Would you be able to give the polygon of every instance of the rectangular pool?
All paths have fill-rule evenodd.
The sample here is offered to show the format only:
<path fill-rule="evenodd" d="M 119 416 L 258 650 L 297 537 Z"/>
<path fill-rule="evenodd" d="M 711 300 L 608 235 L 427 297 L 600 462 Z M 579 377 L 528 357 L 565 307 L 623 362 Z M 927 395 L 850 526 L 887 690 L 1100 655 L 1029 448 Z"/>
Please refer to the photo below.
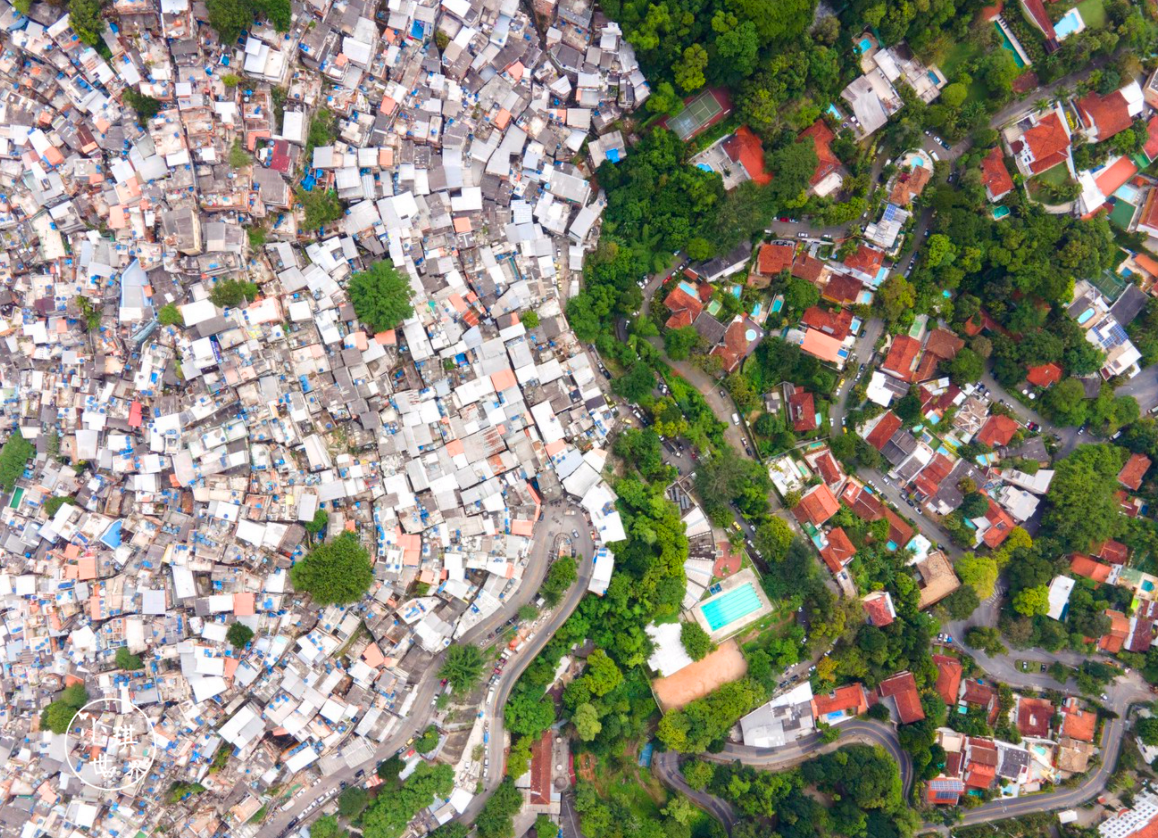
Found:
<path fill-rule="evenodd" d="M 747 583 L 702 604 L 700 608 L 713 632 L 760 609 L 762 604 L 752 584 Z"/>

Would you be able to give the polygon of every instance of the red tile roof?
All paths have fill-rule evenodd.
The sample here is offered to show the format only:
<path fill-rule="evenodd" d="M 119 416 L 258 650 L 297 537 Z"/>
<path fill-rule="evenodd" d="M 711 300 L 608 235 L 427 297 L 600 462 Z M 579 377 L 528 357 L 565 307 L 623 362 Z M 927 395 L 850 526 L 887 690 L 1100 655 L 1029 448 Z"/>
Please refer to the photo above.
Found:
<path fill-rule="evenodd" d="M 530 773 L 531 777 L 530 786 L 530 803 L 537 805 L 546 805 L 550 804 L 552 767 L 552 747 L 553 731 L 548 730 L 532 746 Z"/>
<path fill-rule="evenodd" d="M 825 484 L 819 484 L 805 494 L 793 511 L 794 516 L 802 523 L 810 523 L 818 527 L 839 511 L 839 503 L 832 491 Z"/>
<path fill-rule="evenodd" d="M 1050 724 L 1054 711 L 1053 705 L 1048 700 L 1022 697 L 1018 702 L 1017 713 L 1017 727 L 1022 735 L 1043 738 L 1047 737 L 1050 729 Z"/>
<path fill-rule="evenodd" d="M 908 335 L 900 335 L 895 338 L 884 361 L 881 365 L 881 369 L 892 374 L 905 381 L 912 381 L 917 357 L 921 349 L 921 343 Z"/>
<path fill-rule="evenodd" d="M 990 152 L 981 162 L 982 182 L 992 200 L 997 200 L 1014 189 L 1014 183 L 1005 166 L 1003 153 L 1000 147 L 995 147 Z"/>
<path fill-rule="evenodd" d="M 816 469 L 825 483 L 831 487 L 840 483 L 846 476 L 839 464 L 835 459 L 830 452 L 826 451 L 815 460 Z"/>
<path fill-rule="evenodd" d="M 1146 156 L 1149 160 L 1153 160 L 1158 157 L 1158 116 L 1154 116 L 1147 122 L 1147 140 L 1144 146 L 1143 151 Z"/>
<path fill-rule="evenodd" d="M 863 284 L 854 277 L 846 274 L 839 274 L 831 278 L 822 290 L 822 297 L 838 304 L 843 305 L 855 303 L 863 288 Z"/>
<path fill-rule="evenodd" d="M 1007 445 L 1019 428 L 1017 421 L 1007 416 L 994 414 L 989 417 L 976 436 L 976 440 L 992 447 L 998 447 Z"/>
<path fill-rule="evenodd" d="M 864 610 L 870 624 L 879 628 L 889 625 L 895 621 L 894 615 L 889 594 L 885 592 L 875 592 L 862 600 Z"/>
<path fill-rule="evenodd" d="M 996 765 L 971 764 L 965 778 L 966 787 L 984 789 L 990 788 L 996 776 Z"/>
<path fill-rule="evenodd" d="M 763 244 L 759 250 L 757 264 L 757 270 L 761 275 L 774 276 L 783 270 L 787 270 L 792 266 L 795 250 L 792 245 L 784 244 Z"/>
<path fill-rule="evenodd" d="M 1115 610 L 1106 610 L 1105 613 L 1111 620 L 1110 630 L 1098 640 L 1098 646 L 1101 650 L 1109 654 L 1117 654 L 1121 649 L 1129 633 L 1129 620 L 1124 614 Z"/>
<path fill-rule="evenodd" d="M 1142 480 L 1152 462 L 1149 458 L 1142 454 L 1135 453 L 1129 459 L 1118 475 L 1118 481 L 1124 486 L 1132 490 L 1136 491 L 1140 488 Z"/>
<path fill-rule="evenodd" d="M 1047 388 L 1053 384 L 1061 380 L 1063 372 L 1060 366 L 1052 362 L 1047 364 L 1029 367 L 1026 378 L 1028 382 L 1038 387 Z"/>
<path fill-rule="evenodd" d="M 908 724 L 923 720 L 925 716 L 913 674 L 907 671 L 893 676 L 882 682 L 879 687 L 879 692 L 882 698 L 892 697 L 895 702 L 901 724 Z"/>
<path fill-rule="evenodd" d="M 1098 562 L 1089 556 L 1082 554 L 1074 554 L 1071 558 L 1070 572 L 1098 583 L 1107 581 L 1112 569 L 1110 565 Z"/>
<path fill-rule="evenodd" d="M 677 283 L 675 287 L 664 300 L 664 305 L 673 313 L 666 324 L 668 328 L 679 328 L 691 324 L 699 315 L 703 309 L 702 303 L 697 296 L 689 294 Z"/>
<path fill-rule="evenodd" d="M 848 715 L 860 715 L 868 710 L 867 696 L 862 685 L 857 683 L 839 688 L 828 695 L 814 696 L 811 703 L 814 718 L 820 718 L 832 713 L 842 712 Z"/>
<path fill-rule="evenodd" d="M 1097 718 L 1095 713 L 1085 710 L 1074 708 L 1063 709 L 1063 718 L 1061 734 L 1085 742 L 1093 742 L 1096 730 Z"/>
<path fill-rule="evenodd" d="M 789 416 L 793 424 L 793 430 L 797 432 L 806 432 L 814 430 L 818 427 L 814 396 L 812 392 L 804 390 L 798 390 L 788 398 L 787 403 Z"/>
<path fill-rule="evenodd" d="M 1034 174 L 1039 174 L 1062 162 L 1067 158 L 1070 145 L 1070 138 L 1057 113 L 1054 111 L 1047 115 L 1036 125 L 1025 132 L 1020 141 L 1026 144 L 1033 153 L 1034 159 L 1028 166 Z"/>
<path fill-rule="evenodd" d="M 757 326 L 745 317 L 737 317 L 728 325 L 721 343 L 712 349 L 711 354 L 721 357 L 723 371 L 732 372 L 746 356 L 753 350 L 760 340 L 762 333 Z M 754 335 L 753 339 L 749 339 L 750 335 Z"/>
<path fill-rule="evenodd" d="M 899 549 L 904 547 L 912 540 L 913 534 L 913 528 L 907 523 L 889 507 L 884 507 L 885 519 L 889 522 L 889 538 Z"/>
<path fill-rule="evenodd" d="M 952 332 L 942 328 L 938 328 L 930 332 L 925 344 L 926 352 L 944 360 L 952 360 L 964 346 L 964 341 Z"/>
<path fill-rule="evenodd" d="M 833 132 L 823 120 L 819 119 L 798 135 L 798 141 L 810 137 L 814 143 L 818 164 L 810 180 L 810 185 L 814 186 L 841 166 L 840 161 L 831 150 L 830 145 L 834 138 Z"/>
<path fill-rule="evenodd" d="M 1057 38 L 1053 24 L 1046 11 L 1042 0 L 1021 0 L 1022 5 L 1032 20 L 1042 32 L 1047 40 L 1052 40 L 1056 42 Z"/>
<path fill-rule="evenodd" d="M 1126 563 L 1128 556 L 1128 548 L 1122 543 L 1111 539 L 1103 542 L 1094 550 L 1094 555 L 1112 564 L 1123 565 Z"/>
<path fill-rule="evenodd" d="M 903 421 L 890 410 L 881 417 L 866 438 L 868 444 L 880 451 L 902 426 Z"/>
<path fill-rule="evenodd" d="M 937 493 L 941 483 L 953 470 L 955 463 L 943 455 L 938 453 L 920 473 L 913 482 L 916 489 L 928 498 Z"/>
<path fill-rule="evenodd" d="M 990 724 L 994 722 L 999 711 L 999 704 L 996 690 L 988 684 L 982 684 L 975 680 L 965 680 L 965 688 L 961 700 L 968 704 L 982 707 L 988 711 L 988 720 Z"/>
<path fill-rule="evenodd" d="M 853 316 L 851 311 L 843 308 L 834 313 L 818 306 L 807 308 L 800 320 L 803 324 L 833 337 L 842 341 L 850 335 Z"/>
<path fill-rule="evenodd" d="M 820 553 L 823 560 L 833 574 L 839 573 L 855 556 L 856 549 L 843 528 L 838 527 L 831 530 L 827 535 L 828 542 L 826 546 Z"/>
<path fill-rule="evenodd" d="M 889 199 L 892 203 L 902 207 L 910 205 L 913 199 L 920 196 L 931 178 L 932 170 L 921 166 L 914 166 L 910 172 L 903 172 L 898 175 Z"/>
<path fill-rule="evenodd" d="M 758 137 L 746 125 L 740 127 L 724 144 L 724 150 L 731 160 L 741 165 L 756 184 L 763 186 L 771 182 L 772 178 L 765 168 L 763 147 Z"/>
<path fill-rule="evenodd" d="M 963 670 L 960 661 L 956 658 L 944 655 L 933 655 L 932 659 L 938 670 L 938 675 L 935 688 L 938 694 L 948 707 L 952 708 L 958 701 Z"/>
<path fill-rule="evenodd" d="M 866 521 L 876 521 L 884 517 L 884 506 L 876 495 L 864 490 L 859 493 L 852 508 L 853 513 L 859 518 Z"/>
<path fill-rule="evenodd" d="M 857 250 L 845 259 L 843 264 L 851 270 L 856 270 L 871 276 L 875 276 L 882 266 L 884 257 L 883 252 L 872 248 L 862 243 L 858 245 Z"/>
<path fill-rule="evenodd" d="M 1004 509 L 989 499 L 989 508 L 985 516 L 990 525 L 983 535 L 983 542 L 992 549 L 997 548 L 1007 539 L 1012 530 L 1016 526 L 1014 521 Z"/>
<path fill-rule="evenodd" d="M 801 251 L 796 256 L 793 262 L 791 272 L 793 276 L 812 282 L 816 282 L 822 274 L 824 269 L 824 262 Z"/>
<path fill-rule="evenodd" d="M 1113 136 L 1130 127 L 1132 122 L 1129 112 L 1129 105 L 1120 89 L 1103 97 L 1094 90 L 1074 102 L 1085 123 L 1097 129 L 1096 140 L 1100 142 Z"/>

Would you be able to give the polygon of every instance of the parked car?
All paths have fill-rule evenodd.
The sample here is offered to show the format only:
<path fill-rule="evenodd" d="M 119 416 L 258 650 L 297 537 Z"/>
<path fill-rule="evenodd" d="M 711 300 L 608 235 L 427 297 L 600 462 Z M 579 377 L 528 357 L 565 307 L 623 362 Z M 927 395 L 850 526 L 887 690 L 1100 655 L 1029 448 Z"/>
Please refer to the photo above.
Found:
<path fill-rule="evenodd" d="M 810 235 L 806 232 L 798 232 L 797 234 L 797 238 L 800 239 L 807 239 Z"/>

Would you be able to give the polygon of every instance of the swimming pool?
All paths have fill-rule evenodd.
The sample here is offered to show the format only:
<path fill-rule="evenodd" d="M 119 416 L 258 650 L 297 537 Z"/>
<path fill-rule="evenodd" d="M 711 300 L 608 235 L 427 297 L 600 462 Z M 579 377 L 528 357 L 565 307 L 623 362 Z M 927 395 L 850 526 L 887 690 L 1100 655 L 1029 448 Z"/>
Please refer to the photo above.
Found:
<path fill-rule="evenodd" d="M 1014 46 L 1003 28 L 999 24 L 995 23 L 1001 39 L 1003 48 L 1008 50 L 1012 53 L 1016 66 L 1020 69 L 1024 68 L 1026 65 L 1019 52 Z"/>
<path fill-rule="evenodd" d="M 1137 204 L 1140 195 L 1139 190 L 1135 187 L 1129 184 L 1125 184 L 1114 191 L 1114 196 L 1133 204 Z"/>
<path fill-rule="evenodd" d="M 747 583 L 702 604 L 700 608 L 710 627 L 713 632 L 731 623 L 741 619 L 761 608 L 761 602 L 752 584 Z"/>
<path fill-rule="evenodd" d="M 779 295 L 773 300 L 771 311 L 774 313 L 779 313 L 783 307 L 784 301 L 783 296 Z"/>
<path fill-rule="evenodd" d="M 1078 8 L 1070 8 L 1054 25 L 1055 33 L 1059 41 L 1061 41 L 1074 34 L 1085 30 L 1085 25 Z"/>
<path fill-rule="evenodd" d="M 1143 591 L 1149 592 L 1154 589 L 1154 584 L 1149 580 L 1144 580 L 1140 586 Z"/>
<path fill-rule="evenodd" d="M 1080 325 L 1085 323 L 1093 317 L 1095 313 L 1093 308 L 1087 308 L 1077 319 L 1077 321 Z"/>
<path fill-rule="evenodd" d="M 866 36 L 861 39 L 858 43 L 858 51 L 862 54 L 868 52 L 873 46 L 872 40 Z"/>
<path fill-rule="evenodd" d="M 693 297 L 697 297 L 698 293 L 695 287 L 686 281 L 680 281 L 678 285 L 680 289 L 690 296 Z"/>

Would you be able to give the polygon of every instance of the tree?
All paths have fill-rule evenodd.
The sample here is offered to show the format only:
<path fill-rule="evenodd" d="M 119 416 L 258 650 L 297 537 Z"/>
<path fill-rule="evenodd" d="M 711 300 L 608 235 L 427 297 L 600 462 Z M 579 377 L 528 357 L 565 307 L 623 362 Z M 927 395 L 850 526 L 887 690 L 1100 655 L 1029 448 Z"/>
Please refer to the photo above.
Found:
<path fill-rule="evenodd" d="M 623 682 L 623 677 L 618 667 L 608 654 L 603 649 L 596 649 L 587 657 L 587 665 L 583 681 L 593 696 L 602 697 L 618 687 Z"/>
<path fill-rule="evenodd" d="M 338 813 L 345 819 L 352 820 L 358 817 L 366 807 L 368 802 L 368 796 L 365 790 L 360 786 L 352 785 L 343 790 L 338 799 Z"/>
<path fill-rule="evenodd" d="M 1075 426 L 1083 425 L 1087 418 L 1087 405 L 1082 382 L 1075 378 L 1067 378 L 1049 389 L 1042 400 L 1045 411 L 1055 422 L 1066 425 Z"/>
<path fill-rule="evenodd" d="M 69 24 L 73 30 L 84 43 L 95 47 L 102 43 L 101 35 L 104 29 L 104 23 L 102 19 L 102 3 L 98 0 L 69 0 L 68 4 L 69 18 Z"/>
<path fill-rule="evenodd" d="M 0 487 L 9 492 L 13 490 L 17 481 L 23 476 L 26 463 L 36 453 L 33 445 L 24 439 L 18 427 L 9 437 L 0 450 Z"/>
<path fill-rule="evenodd" d="M 1140 718 L 1135 724 L 1135 732 L 1145 745 L 1152 747 L 1158 745 L 1158 718 Z"/>
<path fill-rule="evenodd" d="M 971 349 L 967 347 L 961 349 L 951 362 L 947 363 L 946 368 L 953 382 L 959 386 L 979 381 L 985 373 L 984 359 Z"/>
<path fill-rule="evenodd" d="M 316 602 L 323 605 L 334 604 L 345 604 L 357 601 L 370 587 L 373 581 L 373 573 L 368 553 L 353 532 L 347 531 L 332 541 L 315 547 L 305 557 L 294 564 L 291 570 L 291 579 L 295 588 L 310 594 Z"/>
<path fill-rule="evenodd" d="M 238 307 L 251 301 L 257 297 L 259 289 L 255 283 L 241 280 L 224 280 L 215 284 L 210 294 L 211 301 L 216 305 L 223 308 Z"/>
<path fill-rule="evenodd" d="M 346 838 L 347 834 L 341 827 L 336 817 L 331 814 L 327 814 L 321 816 L 313 822 L 310 827 L 310 834 L 311 838 Z"/>
<path fill-rule="evenodd" d="M 325 227 L 342 218 L 345 212 L 342 203 L 334 191 L 318 188 L 308 191 L 300 186 L 295 186 L 294 192 L 297 202 L 305 210 L 302 225 L 305 230 L 315 230 Z"/>
<path fill-rule="evenodd" d="M 376 333 L 391 330 L 413 315 L 413 308 L 410 302 L 413 292 L 408 278 L 399 273 L 390 261 L 383 259 L 351 277 L 348 288 L 350 299 L 358 319 Z"/>
<path fill-rule="evenodd" d="M 901 275 L 895 272 L 881 285 L 877 299 L 881 306 L 885 318 L 891 322 L 900 319 L 903 314 L 912 310 L 916 302 L 916 291 L 913 285 Z"/>
<path fill-rule="evenodd" d="M 432 725 L 428 727 L 417 741 L 414 746 L 416 752 L 424 755 L 430 753 L 436 749 L 440 740 L 440 736 L 436 727 Z"/>
<path fill-rule="evenodd" d="M 511 778 L 507 776 L 489 799 L 476 820 L 475 824 L 479 838 L 513 838 L 514 832 L 512 819 L 515 814 L 521 810 L 524 800 Z"/>
<path fill-rule="evenodd" d="M 253 21 L 253 14 L 248 2 L 239 2 L 235 0 L 207 0 L 207 6 L 210 25 L 218 34 L 223 43 L 232 43 L 237 41 L 241 34 Z"/>
<path fill-rule="evenodd" d="M 234 622 L 230 626 L 227 632 L 227 640 L 234 648 L 243 649 L 251 641 L 254 636 L 254 631 L 248 626 L 241 622 Z"/>
<path fill-rule="evenodd" d="M 680 640 L 689 657 L 697 661 L 702 659 L 711 651 L 712 643 L 709 635 L 698 623 L 691 621 L 683 621 L 680 628 Z"/>
<path fill-rule="evenodd" d="M 1019 614 L 1030 617 L 1049 612 L 1049 601 L 1048 588 L 1043 585 L 1023 589 L 1015 594 L 1013 598 L 1013 608 Z"/>
<path fill-rule="evenodd" d="M 49 519 L 53 518 L 63 505 L 76 505 L 76 499 L 66 496 L 54 496 L 47 499 L 44 503 L 43 508 L 46 515 Z"/>
<path fill-rule="evenodd" d="M 540 325 L 540 318 L 536 311 L 526 311 L 521 316 L 521 321 L 527 330 L 532 330 L 536 328 Z"/>
<path fill-rule="evenodd" d="M 628 401 L 637 403 L 650 394 L 656 383 L 655 374 L 651 368 L 642 361 L 636 361 L 629 369 L 626 375 L 619 377 L 613 381 L 612 388 L 616 393 Z"/>
<path fill-rule="evenodd" d="M 455 694 L 462 696 L 469 692 L 478 681 L 481 676 L 484 664 L 483 654 L 478 647 L 470 644 L 454 644 L 447 648 L 446 656 L 439 674 L 449 682 Z"/>
<path fill-rule="evenodd" d="M 972 553 L 966 553 L 957 561 L 955 568 L 957 575 L 964 584 L 970 586 L 976 593 L 978 599 L 984 600 L 993 595 L 998 575 L 997 563 L 992 558 L 976 556 Z"/>
<path fill-rule="evenodd" d="M 317 538 L 328 527 L 329 517 L 327 511 L 320 508 L 316 510 L 312 520 L 305 524 L 305 528 L 311 537 Z"/>
<path fill-rule="evenodd" d="M 405 769 L 405 764 L 398 756 L 393 756 L 378 764 L 376 771 L 377 776 L 385 782 L 389 783 L 397 781 L 399 774 Z"/>
<path fill-rule="evenodd" d="M 83 685 L 78 683 L 70 685 L 63 690 L 60 697 L 45 707 L 41 714 L 40 727 L 58 734 L 66 733 L 72 720 L 80 709 L 88 702 L 89 696 Z"/>
<path fill-rule="evenodd" d="M 536 818 L 533 829 L 534 828 L 537 838 L 553 838 L 560 832 L 558 827 L 549 815 L 541 813 Z"/>
<path fill-rule="evenodd" d="M 980 604 L 980 599 L 974 588 L 968 585 L 963 585 L 947 597 L 939 605 L 944 608 L 951 620 L 966 620 Z"/>
<path fill-rule="evenodd" d="M 569 556 L 562 556 L 553 562 L 548 572 L 547 577 L 539 591 L 548 605 L 553 607 L 561 600 L 562 596 L 574 583 L 578 577 L 578 572 L 575 560 Z"/>
<path fill-rule="evenodd" d="M 1082 445 L 1056 465 L 1056 472 L 1047 497 L 1047 507 L 1042 519 L 1042 530 L 1059 540 L 1060 549 L 1070 552 L 1083 552 L 1089 550 L 1092 544 L 1103 541 L 1114 533 L 1119 524 L 1120 515 L 1116 492 L 1118 488 L 1117 476 L 1122 464 L 1120 449 L 1107 445 Z"/>
<path fill-rule="evenodd" d="M 127 647 L 120 647 L 116 650 L 115 657 L 115 663 L 118 668 L 131 671 L 135 671 L 144 669 L 144 664 L 140 656 L 131 653 Z"/>
<path fill-rule="evenodd" d="M 704 71 L 708 63 L 708 54 L 701 44 L 693 44 L 682 51 L 682 60 L 673 66 L 674 80 L 687 94 L 702 88 L 705 83 Z"/>
<path fill-rule="evenodd" d="M 788 308 L 794 311 L 801 312 L 817 304 L 820 299 L 820 293 L 816 286 L 805 280 L 790 276 L 785 291 L 785 302 Z"/>
<path fill-rule="evenodd" d="M 665 353 L 673 360 L 683 360 L 688 357 L 692 349 L 698 345 L 699 339 L 699 334 L 693 326 L 687 326 L 676 329 L 668 329 L 664 334 L 664 345 Z"/>
<path fill-rule="evenodd" d="M 169 303 L 159 309 L 157 315 L 159 323 L 164 326 L 184 326 L 183 318 L 178 307 L 174 303 Z"/>
<path fill-rule="evenodd" d="M 592 741 L 601 732 L 602 727 L 597 710 L 590 702 L 584 702 L 577 707 L 572 717 L 572 722 L 580 739 L 586 742 Z"/>
<path fill-rule="evenodd" d="M 1000 633 L 997 628 L 979 626 L 969 627 L 964 637 L 966 644 L 972 648 L 979 649 L 989 656 L 1004 654 L 1008 651 L 1001 641 Z"/>
<path fill-rule="evenodd" d="M 971 519 L 977 518 L 986 514 L 989 507 L 989 501 L 986 495 L 978 491 L 974 491 L 965 496 L 961 505 L 959 508 L 964 517 Z"/>

